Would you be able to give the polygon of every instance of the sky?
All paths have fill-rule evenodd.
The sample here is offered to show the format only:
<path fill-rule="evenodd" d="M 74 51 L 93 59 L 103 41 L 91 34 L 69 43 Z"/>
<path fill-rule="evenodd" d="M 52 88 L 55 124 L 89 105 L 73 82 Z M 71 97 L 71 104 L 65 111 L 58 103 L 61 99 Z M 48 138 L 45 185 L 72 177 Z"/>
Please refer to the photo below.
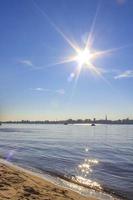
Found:
<path fill-rule="evenodd" d="M 133 27 L 132 23 L 133 17 L 133 0 L 36 0 L 25 0 L 21 1 L 15 0 L 0 0 L 0 94 L 0 120 L 4 121 L 9 120 L 56 120 L 72 118 L 74 119 L 85 118 L 105 118 L 106 114 L 110 119 L 125 118 L 133 118 L 133 61 L 132 57 L 133 53 Z M 77 59 L 77 53 L 73 47 L 75 44 L 79 49 L 83 50 L 87 42 L 88 36 L 91 36 L 92 42 L 88 52 L 95 52 L 108 51 L 105 54 L 89 61 L 95 66 L 94 70 L 87 66 L 83 63 L 78 76 L 76 74 L 79 68 L 79 60 L 74 60 L 68 63 L 68 59 L 74 55 Z M 65 63 L 61 62 L 66 59 Z"/>

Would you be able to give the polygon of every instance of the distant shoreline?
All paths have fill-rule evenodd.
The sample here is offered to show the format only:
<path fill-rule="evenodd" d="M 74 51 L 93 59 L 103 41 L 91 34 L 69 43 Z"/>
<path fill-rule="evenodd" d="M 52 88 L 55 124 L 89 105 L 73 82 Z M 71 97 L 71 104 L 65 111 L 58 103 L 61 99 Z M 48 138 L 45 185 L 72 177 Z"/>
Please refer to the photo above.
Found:
<path fill-rule="evenodd" d="M 68 121 L 70 120 L 56 121 L 48 121 L 50 120 L 42 121 L 32 121 L 28 120 L 14 121 L 2 121 L 1 120 L 0 125 L 5 124 L 53 124 L 57 125 L 55 124 L 66 125 L 71 125 L 82 124 L 86 124 L 90 125 L 94 123 L 94 124 L 98 125 L 96 124 L 111 125 L 133 125 L 133 120 L 125 119 L 123 120 L 110 120 L 106 121 L 104 120 L 88 121 L 87 122 L 84 120 L 76 120 Z"/>

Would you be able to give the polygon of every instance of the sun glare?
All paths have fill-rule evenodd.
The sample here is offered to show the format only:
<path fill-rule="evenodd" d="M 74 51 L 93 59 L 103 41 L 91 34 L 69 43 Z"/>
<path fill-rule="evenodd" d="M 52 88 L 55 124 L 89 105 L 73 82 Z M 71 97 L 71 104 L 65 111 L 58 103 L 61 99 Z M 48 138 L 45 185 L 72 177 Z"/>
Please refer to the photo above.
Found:
<path fill-rule="evenodd" d="M 86 40 L 84 48 L 81 49 L 77 43 L 76 44 L 75 40 L 71 40 L 49 17 L 34 1 L 34 3 L 36 7 L 41 13 L 44 16 L 57 32 L 67 43 L 74 51 L 75 53 L 60 60 L 49 65 L 48 64 L 49 67 L 57 65 L 67 64 L 69 63 L 76 62 L 77 64 L 77 66 L 75 70 L 74 68 L 74 72 L 71 73 L 69 78 L 68 79 L 69 81 L 74 80 L 75 80 L 75 86 L 79 77 L 83 67 L 87 68 L 89 72 L 93 73 L 92 74 L 97 76 L 101 78 L 107 83 L 110 85 L 110 84 L 104 77 L 102 69 L 101 71 L 102 68 L 95 65 L 94 61 L 100 57 L 103 57 L 110 54 L 115 52 L 121 49 L 129 47 L 131 45 L 132 47 L 132 44 L 127 45 L 116 48 L 109 49 L 105 50 L 98 50 L 92 49 L 95 38 L 95 34 L 94 32 L 98 15 L 101 5 L 100 0 L 99 3 L 97 6 L 96 12 L 92 22 L 92 25 L 90 26 L 90 30 Z"/>
<path fill-rule="evenodd" d="M 79 51 L 76 57 L 76 61 L 77 61 L 79 65 L 85 65 L 89 63 L 91 58 L 91 54 L 89 49 L 87 48 L 83 49 L 85 50 L 79 50 Z"/>

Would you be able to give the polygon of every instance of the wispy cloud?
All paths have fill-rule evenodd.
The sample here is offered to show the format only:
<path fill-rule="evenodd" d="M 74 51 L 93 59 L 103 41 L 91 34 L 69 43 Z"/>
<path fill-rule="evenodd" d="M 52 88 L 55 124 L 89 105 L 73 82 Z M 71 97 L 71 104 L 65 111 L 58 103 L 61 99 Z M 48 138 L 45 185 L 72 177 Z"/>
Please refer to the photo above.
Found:
<path fill-rule="evenodd" d="M 40 91 L 46 91 L 46 92 L 51 90 L 47 89 L 46 89 L 38 87 L 39 88 L 34 88 L 30 90 L 38 91 L 42 92 Z"/>
<path fill-rule="evenodd" d="M 28 67 L 34 70 L 39 70 L 44 69 L 44 67 L 36 66 L 32 61 L 28 59 L 23 59 L 25 60 L 19 60 L 19 62 L 18 62 L 20 65 Z"/>
<path fill-rule="evenodd" d="M 133 70 L 127 70 L 115 76 L 114 79 L 118 79 L 127 78 L 133 78 Z"/>
<path fill-rule="evenodd" d="M 119 5 L 122 5 L 126 3 L 128 1 L 126 0 L 116 0 Z"/>
<path fill-rule="evenodd" d="M 23 65 L 30 66 L 28 67 L 33 67 L 34 66 L 32 62 L 29 60 L 20 60 L 19 63 Z"/>
<path fill-rule="evenodd" d="M 43 88 L 37 87 L 39 88 L 33 88 L 30 90 L 41 92 L 46 92 L 55 93 L 60 95 L 64 95 L 65 94 L 65 90 L 64 89 L 50 90 L 52 89 Z"/>
<path fill-rule="evenodd" d="M 63 89 L 59 89 L 55 91 L 57 93 L 63 95 L 65 94 L 65 90 Z"/>

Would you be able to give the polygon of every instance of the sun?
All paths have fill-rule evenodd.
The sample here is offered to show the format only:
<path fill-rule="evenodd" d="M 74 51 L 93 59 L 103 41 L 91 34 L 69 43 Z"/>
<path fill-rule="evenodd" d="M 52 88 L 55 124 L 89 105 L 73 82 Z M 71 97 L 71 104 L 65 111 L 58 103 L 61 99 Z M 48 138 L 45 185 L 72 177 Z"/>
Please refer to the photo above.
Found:
<path fill-rule="evenodd" d="M 74 68 L 74 73 L 73 71 L 70 75 L 70 79 L 72 78 L 72 76 L 76 83 L 81 72 L 83 67 L 87 68 L 89 72 L 93 73 L 93 74 L 98 76 L 107 82 L 104 77 L 102 72 L 104 72 L 101 67 L 99 67 L 96 65 L 95 64 L 96 62 L 94 61 L 100 57 L 103 57 L 110 54 L 115 52 L 121 49 L 126 48 L 130 46 L 132 46 L 132 44 L 130 44 L 122 46 L 115 48 L 107 49 L 103 50 L 99 50 L 93 49 L 93 44 L 95 40 L 95 28 L 98 15 L 101 5 L 101 3 L 100 2 L 97 6 L 96 12 L 93 19 L 92 24 L 90 27 L 90 30 L 87 37 L 85 42 L 84 43 L 84 48 L 80 48 L 80 47 L 75 40 L 76 39 L 71 40 L 51 19 L 34 1 L 34 3 L 36 7 L 47 20 L 50 24 L 55 30 L 66 42 L 71 48 L 74 52 L 73 54 L 68 56 L 62 58 L 62 56 L 60 59 L 53 63 L 48 65 L 48 67 L 59 65 L 61 65 L 71 63 L 77 63 L 76 68 Z"/>
<path fill-rule="evenodd" d="M 89 49 L 87 48 L 83 49 L 82 51 L 82 49 L 78 50 L 77 57 L 76 55 L 75 59 L 78 63 L 78 64 L 83 66 L 84 64 L 84 66 L 88 65 L 89 62 L 90 64 L 91 58 L 91 54 Z"/>

